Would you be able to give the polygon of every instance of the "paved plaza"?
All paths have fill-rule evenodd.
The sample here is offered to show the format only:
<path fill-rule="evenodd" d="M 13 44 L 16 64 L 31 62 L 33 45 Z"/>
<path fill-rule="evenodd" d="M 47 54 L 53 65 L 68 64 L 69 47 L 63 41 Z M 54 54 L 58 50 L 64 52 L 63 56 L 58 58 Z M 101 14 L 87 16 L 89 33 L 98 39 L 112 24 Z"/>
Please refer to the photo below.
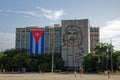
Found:
<path fill-rule="evenodd" d="M 120 75 L 111 75 L 109 79 L 107 76 L 107 75 L 93 74 L 83 74 L 81 78 L 79 74 L 77 74 L 76 78 L 75 75 L 71 73 L 69 74 L 63 74 L 57 73 L 59 74 L 55 73 L 51 74 L 52 73 L 45 73 L 44 75 L 39 73 L 25 73 L 21 74 L 0 74 L 0 80 L 120 80 Z"/>

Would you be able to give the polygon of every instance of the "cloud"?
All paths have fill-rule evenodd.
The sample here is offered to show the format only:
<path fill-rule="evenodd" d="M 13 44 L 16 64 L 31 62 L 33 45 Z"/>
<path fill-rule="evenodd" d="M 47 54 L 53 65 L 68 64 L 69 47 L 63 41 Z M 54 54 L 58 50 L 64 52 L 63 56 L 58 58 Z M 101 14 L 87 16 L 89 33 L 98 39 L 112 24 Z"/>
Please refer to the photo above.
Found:
<path fill-rule="evenodd" d="M 15 11 L 15 13 L 24 14 L 28 16 L 32 16 L 39 17 L 41 16 L 39 12 L 37 11 Z"/>
<path fill-rule="evenodd" d="M 113 20 L 106 22 L 106 25 L 100 28 L 100 34 L 101 40 L 102 42 L 106 42 L 110 43 L 110 38 L 112 40 L 112 44 L 113 44 L 115 50 L 120 50 L 120 44 L 119 46 L 120 40 L 120 19 L 117 19 Z"/>
<path fill-rule="evenodd" d="M 36 16 L 36 13 L 31 11 L 16 11 L 16 13 L 26 14 L 27 15 Z"/>
<path fill-rule="evenodd" d="M 61 16 L 65 15 L 65 11 L 64 13 L 63 9 L 57 10 L 48 9 L 42 8 L 38 6 L 36 8 L 39 10 L 35 11 L 22 11 L 8 10 L 1 10 L 0 8 L 0 13 L 11 13 L 24 14 L 26 18 L 27 17 L 34 16 L 35 17 L 39 17 L 43 16 L 48 19 L 54 21 L 55 21 L 61 18 Z"/>
<path fill-rule="evenodd" d="M 15 34 L 7 33 L 0 32 L 0 51 L 7 49 L 15 48 Z"/>
<path fill-rule="evenodd" d="M 56 20 L 60 19 L 61 16 L 65 15 L 65 11 L 64 13 L 63 9 L 57 10 L 53 10 L 49 9 L 41 8 L 39 6 L 35 7 L 40 10 L 46 18 L 52 20 L 56 21 Z"/>
<path fill-rule="evenodd" d="M 30 17 L 31 16 L 38 17 L 42 16 L 40 15 L 40 11 L 17 11 L 11 10 L 7 10 L 3 12 L 11 13 L 24 14 L 25 16 L 29 16 Z"/>

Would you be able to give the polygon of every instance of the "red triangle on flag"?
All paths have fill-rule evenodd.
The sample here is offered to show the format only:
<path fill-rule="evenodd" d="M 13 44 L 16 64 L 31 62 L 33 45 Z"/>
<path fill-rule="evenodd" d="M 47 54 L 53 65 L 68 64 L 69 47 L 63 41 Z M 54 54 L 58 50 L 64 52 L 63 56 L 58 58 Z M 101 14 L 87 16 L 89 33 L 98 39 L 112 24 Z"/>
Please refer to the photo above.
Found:
<path fill-rule="evenodd" d="M 31 30 L 33 36 L 36 42 L 38 42 L 41 37 L 43 32 L 45 31 L 41 30 Z"/>

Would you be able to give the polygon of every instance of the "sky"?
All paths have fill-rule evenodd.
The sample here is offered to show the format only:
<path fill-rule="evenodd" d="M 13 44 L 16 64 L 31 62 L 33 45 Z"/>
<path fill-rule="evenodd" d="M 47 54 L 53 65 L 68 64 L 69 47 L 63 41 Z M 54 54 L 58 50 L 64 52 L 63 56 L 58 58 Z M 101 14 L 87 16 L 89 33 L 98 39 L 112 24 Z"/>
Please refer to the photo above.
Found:
<path fill-rule="evenodd" d="M 47 25 L 60 24 L 61 24 L 61 20 L 72 19 L 89 19 L 90 21 L 90 25 L 94 27 L 99 27 L 100 29 L 100 42 L 103 42 L 110 43 L 111 40 L 115 50 L 120 50 L 120 44 L 119 46 L 120 40 L 120 0 L 0 0 L 0 51 L 3 50 L 13 48 L 15 48 L 15 32 L 16 28 L 20 27 L 33 26 L 38 26 L 43 27 Z"/>

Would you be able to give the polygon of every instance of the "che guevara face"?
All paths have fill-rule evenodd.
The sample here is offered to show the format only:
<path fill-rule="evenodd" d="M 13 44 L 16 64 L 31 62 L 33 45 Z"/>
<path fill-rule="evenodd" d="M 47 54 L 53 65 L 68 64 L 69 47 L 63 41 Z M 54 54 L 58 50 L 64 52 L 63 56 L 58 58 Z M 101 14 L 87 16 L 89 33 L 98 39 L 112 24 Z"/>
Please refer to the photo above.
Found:
<path fill-rule="evenodd" d="M 66 36 L 67 40 L 68 43 L 71 44 L 75 43 L 79 44 L 79 40 L 83 40 L 80 38 L 82 38 L 81 33 L 81 31 L 79 27 L 75 26 L 68 26 L 65 31 Z"/>

